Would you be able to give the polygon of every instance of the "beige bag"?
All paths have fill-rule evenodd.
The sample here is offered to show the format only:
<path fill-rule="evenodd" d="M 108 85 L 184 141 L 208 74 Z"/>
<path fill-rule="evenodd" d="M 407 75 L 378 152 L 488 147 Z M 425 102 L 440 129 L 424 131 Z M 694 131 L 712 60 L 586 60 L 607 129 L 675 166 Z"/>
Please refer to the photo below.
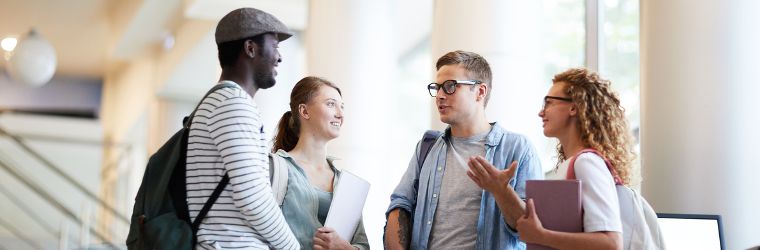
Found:
<path fill-rule="evenodd" d="M 270 181 L 272 186 L 273 194 L 278 205 L 282 207 L 287 190 L 288 178 L 288 164 L 284 158 L 273 153 L 269 153 L 269 165 Z"/>

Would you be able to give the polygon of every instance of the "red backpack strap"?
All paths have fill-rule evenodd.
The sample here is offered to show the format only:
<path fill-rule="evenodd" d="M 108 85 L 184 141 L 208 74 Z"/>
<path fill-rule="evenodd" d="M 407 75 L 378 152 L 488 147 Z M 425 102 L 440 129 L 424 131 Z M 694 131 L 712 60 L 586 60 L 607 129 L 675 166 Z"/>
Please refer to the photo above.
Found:
<path fill-rule="evenodd" d="M 622 181 L 618 175 L 610 162 L 599 152 L 592 148 L 586 148 L 577 153 L 570 161 L 568 168 L 566 179 L 576 179 L 574 168 L 575 162 L 578 156 L 584 153 L 593 153 L 601 157 L 604 161 L 614 180 L 616 185 L 623 185 Z"/>

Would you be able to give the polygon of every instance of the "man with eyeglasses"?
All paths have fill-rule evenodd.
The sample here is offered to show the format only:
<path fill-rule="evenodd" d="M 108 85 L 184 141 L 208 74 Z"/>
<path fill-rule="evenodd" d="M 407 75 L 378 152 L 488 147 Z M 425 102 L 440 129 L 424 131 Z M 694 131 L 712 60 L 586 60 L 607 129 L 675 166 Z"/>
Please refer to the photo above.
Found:
<path fill-rule="evenodd" d="M 441 121 L 449 125 L 444 133 L 436 138 L 422 164 L 418 167 L 418 159 L 426 153 L 419 142 L 406 172 L 391 196 L 391 203 L 386 213 L 387 223 L 384 239 L 386 249 L 525 249 L 525 244 L 519 241 L 515 227 L 517 219 L 523 215 L 523 206 L 509 202 L 500 195 L 495 196 L 490 190 L 501 190 L 492 187 L 500 185 L 510 185 L 517 191 L 505 195 L 517 195 L 524 199 L 526 179 L 543 179 L 538 155 L 526 137 L 507 131 L 496 123 L 489 123 L 484 114 L 492 87 L 491 71 L 488 62 L 478 54 L 464 51 L 452 51 L 438 59 L 436 66 L 437 70 L 436 83 L 428 84 L 428 91 L 435 99 Z M 473 162 L 486 161 L 496 167 L 484 167 Z M 476 178 L 484 175 L 492 176 L 488 180 Z"/>

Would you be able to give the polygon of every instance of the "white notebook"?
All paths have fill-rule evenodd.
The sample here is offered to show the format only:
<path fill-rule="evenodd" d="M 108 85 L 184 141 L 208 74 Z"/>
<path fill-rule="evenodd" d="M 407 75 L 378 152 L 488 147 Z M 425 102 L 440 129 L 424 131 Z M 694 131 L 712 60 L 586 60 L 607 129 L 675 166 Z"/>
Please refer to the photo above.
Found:
<path fill-rule="evenodd" d="M 335 229 L 339 236 L 343 239 L 350 242 L 362 216 L 362 212 L 368 193 L 370 185 L 367 181 L 347 171 L 342 170 L 338 183 L 335 188 L 333 197 L 324 226 Z"/>

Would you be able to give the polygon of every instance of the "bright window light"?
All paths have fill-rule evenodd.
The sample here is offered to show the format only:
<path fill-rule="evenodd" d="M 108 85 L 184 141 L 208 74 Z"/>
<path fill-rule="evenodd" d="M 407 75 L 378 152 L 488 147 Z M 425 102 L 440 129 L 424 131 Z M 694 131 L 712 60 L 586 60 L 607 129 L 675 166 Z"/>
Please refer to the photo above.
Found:
<path fill-rule="evenodd" d="M 1 40 L 0 45 L 4 51 L 9 52 L 13 51 L 17 44 L 17 39 L 13 37 L 8 37 Z"/>

